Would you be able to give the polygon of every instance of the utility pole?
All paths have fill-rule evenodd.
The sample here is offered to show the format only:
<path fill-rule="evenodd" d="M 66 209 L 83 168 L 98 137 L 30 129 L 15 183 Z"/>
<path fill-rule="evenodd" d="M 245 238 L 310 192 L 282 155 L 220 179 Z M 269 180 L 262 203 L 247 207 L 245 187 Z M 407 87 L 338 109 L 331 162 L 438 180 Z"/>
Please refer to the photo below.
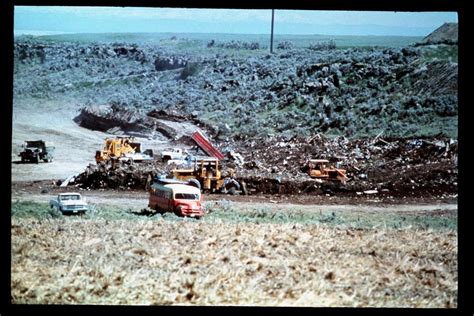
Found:
<path fill-rule="evenodd" d="M 271 38 L 270 49 L 270 53 L 273 53 L 273 41 L 274 25 L 274 9 L 272 9 L 272 13 L 271 26 Z"/>

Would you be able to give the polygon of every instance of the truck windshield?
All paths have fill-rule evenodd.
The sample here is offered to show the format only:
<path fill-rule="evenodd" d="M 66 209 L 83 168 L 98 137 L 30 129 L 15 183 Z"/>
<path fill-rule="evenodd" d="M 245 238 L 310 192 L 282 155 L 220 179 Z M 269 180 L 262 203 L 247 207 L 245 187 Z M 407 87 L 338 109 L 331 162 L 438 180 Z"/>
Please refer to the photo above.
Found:
<path fill-rule="evenodd" d="M 66 196 L 61 196 L 60 199 L 63 200 L 78 200 L 81 198 L 77 195 L 64 195 Z"/>
<path fill-rule="evenodd" d="M 192 200 L 198 200 L 199 198 L 198 194 L 184 193 L 176 193 L 175 195 L 175 199 Z"/>

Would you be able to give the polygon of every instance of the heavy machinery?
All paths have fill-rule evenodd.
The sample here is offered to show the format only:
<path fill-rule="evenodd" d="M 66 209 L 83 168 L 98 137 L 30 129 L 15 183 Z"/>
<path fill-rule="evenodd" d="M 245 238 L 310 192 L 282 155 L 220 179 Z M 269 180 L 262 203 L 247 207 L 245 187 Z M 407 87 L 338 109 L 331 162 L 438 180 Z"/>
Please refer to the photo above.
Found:
<path fill-rule="evenodd" d="M 117 137 L 115 138 L 106 138 L 105 140 L 103 149 L 100 151 L 96 151 L 95 159 L 97 163 L 110 161 L 114 162 L 119 161 L 124 161 L 137 162 L 149 160 L 153 160 L 153 153 L 151 149 L 145 150 L 142 154 L 141 149 L 141 144 L 134 141 L 134 137 Z"/>
<path fill-rule="evenodd" d="M 23 150 L 19 154 L 22 162 L 32 162 L 39 163 L 40 160 L 43 160 L 45 162 L 53 162 L 53 156 L 55 147 L 51 146 L 46 146 L 46 142 L 41 140 L 37 141 L 25 141 L 22 146 Z"/>
<path fill-rule="evenodd" d="M 234 194 L 241 189 L 241 185 L 234 179 L 234 173 L 231 169 L 228 177 L 223 178 L 222 175 L 218 159 L 213 157 L 195 159 L 193 163 L 188 167 L 179 169 L 177 168 L 171 171 L 171 176 L 176 179 L 183 181 L 188 181 L 195 178 L 199 184 L 200 189 L 211 192 L 221 191 L 219 192 Z M 245 194 L 245 188 L 243 188 L 243 193 Z"/>
<path fill-rule="evenodd" d="M 346 170 L 337 168 L 329 165 L 329 161 L 325 159 L 310 159 L 308 162 L 308 173 L 310 177 L 317 178 L 322 180 L 337 181 L 345 184 L 348 179 L 346 175 Z"/>

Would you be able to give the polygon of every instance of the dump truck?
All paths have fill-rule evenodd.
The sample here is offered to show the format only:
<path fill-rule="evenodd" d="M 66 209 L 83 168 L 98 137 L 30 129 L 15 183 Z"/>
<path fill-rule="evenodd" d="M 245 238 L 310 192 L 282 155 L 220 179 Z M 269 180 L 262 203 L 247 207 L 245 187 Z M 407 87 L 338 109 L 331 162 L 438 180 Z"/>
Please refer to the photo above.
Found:
<path fill-rule="evenodd" d="M 54 151 L 55 147 L 53 146 L 47 146 L 45 141 L 41 140 L 36 141 L 25 141 L 22 145 L 22 150 L 19 154 L 22 162 L 30 162 L 39 163 L 41 160 L 45 162 L 52 162 L 53 160 Z"/>
<path fill-rule="evenodd" d="M 135 141 L 134 137 L 118 137 L 114 138 L 105 138 L 103 149 L 100 151 L 96 151 L 95 159 L 97 163 L 110 161 L 114 162 L 119 161 L 126 161 L 135 162 L 148 161 L 153 160 L 153 152 L 151 149 L 145 150 L 142 154 L 141 149 L 141 144 Z"/>
<path fill-rule="evenodd" d="M 245 186 L 241 186 L 238 181 L 234 179 L 234 175 L 233 171 L 230 172 L 230 176 L 223 179 L 219 163 L 219 159 L 212 157 L 208 157 L 206 158 L 198 158 L 185 168 L 176 168 L 171 171 L 171 176 L 176 179 L 183 181 L 188 181 L 192 179 L 196 179 L 200 189 L 210 192 L 216 192 L 218 191 L 223 193 L 236 194 L 242 187 L 242 191 L 245 195 Z"/>
<path fill-rule="evenodd" d="M 346 170 L 344 169 L 335 168 L 334 166 L 329 165 L 329 161 L 325 159 L 310 159 L 307 165 L 308 169 L 308 173 L 310 177 L 319 179 L 323 180 L 334 181 L 340 182 L 344 184 L 349 179 L 346 175 Z"/>

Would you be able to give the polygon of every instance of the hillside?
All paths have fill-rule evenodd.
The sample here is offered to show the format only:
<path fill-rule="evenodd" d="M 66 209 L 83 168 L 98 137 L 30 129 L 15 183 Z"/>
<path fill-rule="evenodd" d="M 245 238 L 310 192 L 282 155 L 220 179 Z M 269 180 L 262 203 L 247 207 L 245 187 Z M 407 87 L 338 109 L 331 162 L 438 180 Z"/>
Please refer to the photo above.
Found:
<path fill-rule="evenodd" d="M 155 44 L 112 43 L 108 44 L 19 40 L 15 44 L 15 71 L 14 90 L 15 98 L 32 97 L 43 99 L 70 99 L 80 107 L 99 104 L 113 106 L 114 117 L 129 117 L 132 112 L 135 118 L 143 119 L 153 111 L 197 121 L 205 125 L 219 138 L 277 134 L 289 139 L 295 135 L 308 136 L 317 133 L 350 137 L 371 137 L 382 131 L 388 136 L 401 137 L 444 135 L 457 138 L 457 62 L 440 59 L 425 59 L 423 49 L 413 47 L 391 48 L 375 47 L 338 49 L 324 43 L 308 43 L 307 48 L 294 48 L 291 42 L 281 42 L 272 56 L 256 42 L 184 39 L 173 37 L 157 40 Z"/>
<path fill-rule="evenodd" d="M 458 44 L 458 23 L 444 23 L 444 24 L 425 37 L 421 42 L 423 44 Z"/>
<path fill-rule="evenodd" d="M 253 192 L 268 193 L 327 192 L 342 189 L 315 184 L 302 167 L 309 158 L 323 158 L 344 166 L 352 180 L 341 190 L 354 193 L 375 188 L 394 195 L 440 195 L 457 192 L 458 67 L 456 50 L 425 46 L 340 48 L 332 41 L 308 42 L 302 47 L 296 47 L 292 41 L 279 42 L 272 55 L 256 41 L 215 39 L 215 34 L 207 39 L 189 39 L 173 36 L 139 44 L 127 42 L 98 42 L 88 43 L 37 38 L 15 41 L 14 115 L 21 119 L 14 122 L 14 141 L 21 142 L 24 135 L 36 134 L 59 143 L 58 152 L 65 162 L 51 167 L 25 169 L 21 166 L 15 166 L 12 174 L 26 180 L 36 176 L 45 179 L 80 173 L 93 159 L 93 155 L 106 135 L 132 135 L 141 137 L 143 145 L 157 152 L 167 147 L 191 148 L 190 131 L 200 128 L 226 156 L 223 169 L 233 168 Z M 139 169 L 133 166 L 114 171 L 89 166 L 76 180 L 84 188 L 144 188 L 147 173 L 166 173 L 166 167 L 158 163 Z M 22 120 L 49 117 L 53 125 L 35 120 L 35 129 Z M 237 164 L 232 152 L 240 153 L 245 162 Z M 71 169 L 71 161 L 78 166 Z"/>

